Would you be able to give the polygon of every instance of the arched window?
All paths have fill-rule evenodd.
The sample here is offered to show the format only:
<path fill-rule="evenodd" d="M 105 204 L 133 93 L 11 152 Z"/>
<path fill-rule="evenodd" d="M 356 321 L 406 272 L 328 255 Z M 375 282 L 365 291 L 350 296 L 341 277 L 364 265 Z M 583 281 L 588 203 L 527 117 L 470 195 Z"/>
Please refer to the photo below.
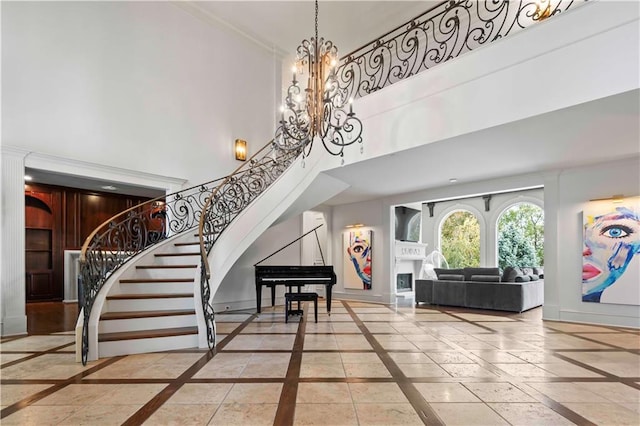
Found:
<path fill-rule="evenodd" d="M 442 221 L 440 228 L 440 243 L 441 251 L 448 263 L 450 268 L 475 267 L 480 266 L 480 225 L 476 216 L 469 211 L 463 210 L 459 210 L 453 212 Z"/>
<path fill-rule="evenodd" d="M 542 266 L 544 262 L 544 212 L 542 208 L 530 203 L 520 203 L 511 206 L 503 211 L 497 220 L 498 244 L 498 267 L 503 268 L 510 266 L 528 267 L 535 266 Z"/>

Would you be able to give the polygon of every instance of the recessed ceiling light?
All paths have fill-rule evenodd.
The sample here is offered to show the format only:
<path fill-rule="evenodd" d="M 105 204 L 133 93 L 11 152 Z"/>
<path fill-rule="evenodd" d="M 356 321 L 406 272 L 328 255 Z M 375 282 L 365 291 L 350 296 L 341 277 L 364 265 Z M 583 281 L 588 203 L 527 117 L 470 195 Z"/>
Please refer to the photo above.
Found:
<path fill-rule="evenodd" d="M 109 190 L 114 191 L 112 190 L 116 190 L 118 189 L 114 186 L 110 185 L 104 185 L 106 186 L 101 186 L 101 188 L 105 190 Z"/>
<path fill-rule="evenodd" d="M 32 181 L 33 177 L 32 179 L 32 176 L 28 175 L 24 175 L 24 180 L 27 181 Z"/>
<path fill-rule="evenodd" d="M 455 183 L 457 182 L 457 178 L 450 178 L 449 181 L 451 183 Z"/>

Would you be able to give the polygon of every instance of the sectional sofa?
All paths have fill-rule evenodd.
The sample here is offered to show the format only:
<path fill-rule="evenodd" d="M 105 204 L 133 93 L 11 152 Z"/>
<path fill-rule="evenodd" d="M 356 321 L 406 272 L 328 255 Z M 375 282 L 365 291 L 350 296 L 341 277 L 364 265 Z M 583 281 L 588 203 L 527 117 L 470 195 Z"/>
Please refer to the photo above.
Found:
<path fill-rule="evenodd" d="M 415 297 L 416 305 L 422 303 L 483 309 L 521 312 L 543 305 L 544 295 L 544 283 L 540 276 L 545 277 L 541 268 L 515 268 L 507 267 L 502 275 L 499 268 L 434 269 L 438 279 L 416 280 Z"/>

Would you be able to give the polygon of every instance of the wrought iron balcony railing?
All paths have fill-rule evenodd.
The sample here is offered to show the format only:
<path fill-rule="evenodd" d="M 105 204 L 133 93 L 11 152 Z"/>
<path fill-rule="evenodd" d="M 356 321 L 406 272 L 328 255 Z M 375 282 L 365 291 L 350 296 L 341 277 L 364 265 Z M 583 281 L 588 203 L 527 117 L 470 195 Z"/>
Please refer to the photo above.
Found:
<path fill-rule="evenodd" d="M 582 4 L 588 0 L 490 0 L 484 1 L 462 0 L 449 0 L 439 4 L 413 19 L 343 57 L 337 71 L 339 84 L 348 98 L 358 98 L 381 89 L 409 77 L 530 26 L 536 22 L 561 13 L 578 4 Z"/>

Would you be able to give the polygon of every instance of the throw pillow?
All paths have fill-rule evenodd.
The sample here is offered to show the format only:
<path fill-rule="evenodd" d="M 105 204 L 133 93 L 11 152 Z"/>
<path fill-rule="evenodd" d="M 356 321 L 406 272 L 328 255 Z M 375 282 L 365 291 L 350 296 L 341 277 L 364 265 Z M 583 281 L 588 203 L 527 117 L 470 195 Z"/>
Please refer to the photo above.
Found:
<path fill-rule="evenodd" d="M 535 281 L 539 280 L 539 276 L 534 274 L 529 274 L 531 275 L 528 275 L 530 279 L 530 281 Z"/>
<path fill-rule="evenodd" d="M 434 271 L 438 277 L 438 279 L 442 279 L 441 276 L 442 274 L 457 275 L 462 275 L 464 274 L 463 269 L 454 269 L 438 268 L 434 268 Z"/>
<path fill-rule="evenodd" d="M 438 278 L 439 280 L 456 281 L 464 281 L 464 275 L 456 274 L 440 274 Z"/>
<path fill-rule="evenodd" d="M 500 282 L 500 276 L 496 275 L 472 275 L 470 281 L 483 282 Z"/>
<path fill-rule="evenodd" d="M 543 267 L 534 267 L 533 270 L 534 274 L 538 275 L 540 279 L 543 279 L 544 277 L 544 272 Z"/>
<path fill-rule="evenodd" d="M 502 282 L 515 282 L 515 280 L 518 275 L 522 275 L 521 271 L 516 267 L 515 267 L 510 266 L 506 267 L 502 276 Z"/>
<path fill-rule="evenodd" d="M 527 275 L 519 275 L 515 277 L 515 282 L 528 282 L 530 281 L 530 277 Z"/>

